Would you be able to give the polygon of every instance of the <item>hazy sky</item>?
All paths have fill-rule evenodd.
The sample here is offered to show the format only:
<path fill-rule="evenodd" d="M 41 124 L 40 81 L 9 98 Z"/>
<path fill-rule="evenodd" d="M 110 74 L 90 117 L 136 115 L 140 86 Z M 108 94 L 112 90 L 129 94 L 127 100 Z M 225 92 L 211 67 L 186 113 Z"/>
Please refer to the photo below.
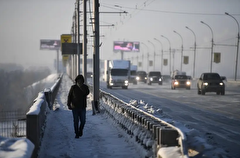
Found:
<path fill-rule="evenodd" d="M 12 62 L 29 65 L 38 65 L 36 66 L 45 65 L 50 66 L 52 69 L 54 65 L 54 59 L 56 59 L 56 51 L 40 50 L 40 39 L 56 39 L 60 40 L 61 34 L 69 34 L 71 30 L 73 12 L 74 10 L 74 4 L 75 0 L 40 0 L 42 1 L 34 0 L 0 0 L 0 19 L 1 23 L 0 28 L 0 52 L 1 56 L 0 61 L 1 63 Z"/>
<path fill-rule="evenodd" d="M 159 42 L 152 38 L 157 38 L 163 44 L 164 58 L 168 58 L 169 42 L 160 35 L 163 35 L 169 39 L 172 49 L 175 49 L 174 62 L 175 69 L 179 69 L 180 53 L 182 42 L 180 36 L 172 31 L 176 31 L 183 37 L 184 56 L 189 56 L 190 65 L 183 65 L 183 69 L 188 72 L 192 71 L 193 54 L 194 34 L 184 27 L 187 26 L 195 32 L 197 43 L 197 57 L 196 66 L 199 74 L 202 71 L 209 71 L 211 46 L 211 41 L 212 37 L 210 29 L 199 21 L 203 21 L 212 28 L 214 36 L 214 43 L 221 44 L 236 45 L 237 27 L 237 23 L 230 17 L 224 14 L 226 12 L 233 15 L 240 24 L 240 0 L 148 0 L 121 0 L 117 1 L 107 0 L 100 0 L 100 12 L 107 11 L 118 12 L 127 11 L 129 14 L 111 13 L 100 13 L 100 25 L 107 25 L 114 24 L 115 27 L 100 26 L 100 34 L 106 36 L 101 39 L 102 45 L 100 51 L 100 59 L 121 59 L 120 53 L 113 52 L 113 41 L 124 40 L 143 42 L 146 45 L 140 45 L 141 53 L 125 53 L 123 57 L 129 58 L 136 64 L 138 54 L 140 62 L 143 53 L 146 60 L 146 52 L 150 53 L 149 60 L 153 60 L 154 47 L 157 54 L 160 54 L 161 46 Z M 54 58 L 56 60 L 56 51 L 39 50 L 40 39 L 60 39 L 61 34 L 69 34 L 71 30 L 74 7 L 75 0 L 43 0 L 39 1 L 33 0 L 24 0 L 20 1 L 16 0 L 0 0 L 0 19 L 1 23 L 0 28 L 0 55 L 1 53 L 0 63 L 13 62 L 30 65 L 48 65 L 53 69 Z M 235 67 L 236 47 L 214 45 L 214 52 L 220 52 L 222 56 L 221 64 L 213 64 L 213 70 L 216 71 L 224 70 L 224 75 L 229 76 L 233 76 Z M 88 48 L 89 59 L 92 55 L 91 38 L 89 39 Z M 156 62 L 156 67 L 160 68 L 160 55 L 155 58 Z M 164 67 L 163 73 L 169 72 L 168 67 Z M 92 34 L 91 28 L 87 33 Z M 149 41 L 153 42 L 154 46 Z M 140 69 L 147 69 L 145 67 Z M 118 7 L 113 6 L 118 5 Z"/>

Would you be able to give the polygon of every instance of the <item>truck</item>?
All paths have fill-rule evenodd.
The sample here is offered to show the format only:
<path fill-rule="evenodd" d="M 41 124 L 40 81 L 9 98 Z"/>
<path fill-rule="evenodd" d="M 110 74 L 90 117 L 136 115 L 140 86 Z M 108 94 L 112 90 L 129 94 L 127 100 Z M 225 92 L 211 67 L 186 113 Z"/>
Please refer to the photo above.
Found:
<path fill-rule="evenodd" d="M 130 61 L 128 60 L 105 60 L 104 67 L 104 79 L 106 82 L 107 88 L 111 89 L 113 87 L 121 87 L 124 89 L 128 89 L 129 84 L 130 72 Z"/>
<path fill-rule="evenodd" d="M 130 68 L 130 74 L 129 83 L 132 83 L 136 85 L 137 83 L 137 78 L 136 80 L 137 74 L 137 65 L 131 65 Z"/>

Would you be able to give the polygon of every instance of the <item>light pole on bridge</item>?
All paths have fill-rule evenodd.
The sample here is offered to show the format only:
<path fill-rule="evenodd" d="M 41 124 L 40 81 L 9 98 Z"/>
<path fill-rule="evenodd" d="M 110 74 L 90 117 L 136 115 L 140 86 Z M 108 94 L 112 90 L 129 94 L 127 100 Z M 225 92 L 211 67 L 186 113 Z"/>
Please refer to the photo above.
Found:
<path fill-rule="evenodd" d="M 186 26 L 186 28 L 192 32 L 194 36 L 194 55 L 193 68 L 193 79 L 195 76 L 195 72 L 196 58 L 196 36 L 192 29 L 190 29 L 190 28 Z"/>
<path fill-rule="evenodd" d="M 238 60 L 239 46 L 240 35 L 239 34 L 239 24 L 237 20 L 235 19 L 237 18 L 235 18 L 231 15 L 229 13 L 225 12 L 225 14 L 231 17 L 236 21 L 238 28 L 237 41 L 237 48 L 236 59 L 235 72 L 235 82 L 237 79 L 237 74 Z"/>
<path fill-rule="evenodd" d="M 155 46 L 152 42 L 148 40 L 148 42 L 152 44 L 154 48 L 154 54 L 153 61 L 154 59 L 153 63 L 154 61 L 153 66 L 153 70 L 155 70 L 155 55 L 156 57 L 155 50 Z"/>
<path fill-rule="evenodd" d="M 212 65 L 213 59 L 212 61 L 213 55 L 213 48 L 214 44 L 213 35 L 213 31 L 211 27 L 207 24 L 205 22 L 201 21 L 201 23 L 207 26 L 207 28 L 208 26 L 211 31 L 212 36 L 212 40 L 211 44 L 212 42 L 211 47 L 211 56 L 210 61 L 211 59 L 210 64 L 210 72 L 212 72 Z"/>
<path fill-rule="evenodd" d="M 160 36 L 164 38 L 169 42 L 169 64 L 170 62 L 169 66 L 170 76 L 171 74 L 171 44 L 168 38 L 162 35 Z"/>
<path fill-rule="evenodd" d="M 161 44 L 161 49 L 162 47 L 161 52 L 161 73 L 163 73 L 163 45 L 161 41 L 155 38 L 153 39 L 157 41 Z"/>
<path fill-rule="evenodd" d="M 174 30 L 173 32 L 179 35 L 181 39 L 182 43 L 181 48 L 181 58 L 180 71 L 182 71 L 182 67 L 183 61 L 182 63 L 183 59 L 183 39 L 181 35 L 177 32 Z"/>

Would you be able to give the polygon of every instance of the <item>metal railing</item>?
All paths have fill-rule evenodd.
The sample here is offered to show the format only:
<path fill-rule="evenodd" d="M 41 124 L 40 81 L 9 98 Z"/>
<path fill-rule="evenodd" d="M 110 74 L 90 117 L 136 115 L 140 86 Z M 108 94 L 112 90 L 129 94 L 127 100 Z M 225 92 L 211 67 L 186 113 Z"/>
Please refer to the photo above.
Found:
<path fill-rule="evenodd" d="M 26 112 L 16 111 L 0 111 L 0 135 L 3 137 L 9 138 L 14 137 L 25 137 L 26 135 Z"/>
<path fill-rule="evenodd" d="M 31 157 L 37 157 L 37 152 L 39 149 L 44 131 L 45 122 L 46 122 L 47 109 L 52 109 L 53 104 L 59 89 L 62 77 L 62 75 L 61 75 L 52 87 L 38 93 L 38 95 L 36 99 L 34 99 L 33 104 L 30 108 L 28 112 L 14 111 L 0 111 L 0 135 L 3 137 L 9 138 L 14 137 L 25 137 L 31 141 L 34 145 L 35 147 Z"/>
<path fill-rule="evenodd" d="M 186 143 L 186 138 L 184 134 L 181 130 L 174 126 L 154 116 L 135 107 L 129 104 L 128 104 L 112 95 L 101 90 L 100 95 L 100 99 L 101 105 L 112 118 L 116 120 L 127 133 L 134 137 L 136 141 L 142 145 L 145 149 L 149 150 L 153 157 L 160 157 L 156 154 L 161 147 L 167 147 L 178 146 L 182 157 L 188 158 L 188 153 Z M 141 133 L 140 135 L 139 132 L 145 133 L 145 138 L 141 137 Z M 149 142 L 155 142 L 150 144 L 145 141 L 147 136 Z M 134 129 L 138 128 L 139 130 L 137 133 Z"/>

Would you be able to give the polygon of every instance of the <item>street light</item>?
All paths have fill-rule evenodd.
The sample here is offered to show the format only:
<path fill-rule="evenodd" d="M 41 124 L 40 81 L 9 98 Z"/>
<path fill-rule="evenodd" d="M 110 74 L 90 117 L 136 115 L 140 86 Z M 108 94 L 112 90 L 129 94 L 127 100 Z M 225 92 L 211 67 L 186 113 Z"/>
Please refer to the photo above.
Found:
<path fill-rule="evenodd" d="M 163 67 L 162 69 L 163 65 L 163 45 L 161 41 L 155 38 L 153 39 L 157 41 L 161 44 L 162 52 L 161 57 L 162 55 L 161 60 L 162 58 L 161 63 L 161 72 L 163 72 Z"/>
<path fill-rule="evenodd" d="M 238 60 L 239 46 L 240 35 L 239 34 L 239 24 L 237 20 L 235 19 L 237 18 L 235 18 L 231 15 L 229 13 L 225 12 L 225 14 L 233 18 L 236 22 L 238 26 L 238 30 L 237 41 L 237 47 L 236 60 L 235 73 L 235 82 L 237 78 L 237 72 Z"/>
<path fill-rule="evenodd" d="M 169 59 L 170 57 L 169 62 L 169 64 L 170 68 L 169 66 L 170 76 L 171 74 L 171 44 L 168 38 L 162 35 L 160 36 L 164 38 L 165 38 L 165 40 L 166 38 L 169 43 Z"/>
<path fill-rule="evenodd" d="M 180 71 L 182 71 L 182 67 L 183 61 L 182 63 L 183 57 L 183 39 L 181 35 L 177 32 L 174 30 L 173 32 L 179 35 L 181 39 L 182 43 L 181 50 L 181 60 Z"/>
<path fill-rule="evenodd" d="M 194 36 L 194 56 L 193 69 L 193 79 L 195 76 L 195 70 L 196 56 L 196 36 L 194 32 L 193 33 L 193 29 L 192 31 L 189 27 L 186 26 L 186 28 L 192 32 Z"/>
<path fill-rule="evenodd" d="M 211 53 L 211 57 L 210 61 L 211 59 L 210 64 L 210 72 L 212 72 L 212 63 L 213 51 L 213 47 L 214 43 L 213 38 L 213 32 L 211 27 L 207 24 L 202 21 L 200 22 L 210 28 L 212 35 L 212 40 Z"/>
<path fill-rule="evenodd" d="M 148 47 L 145 43 L 141 42 L 143 45 L 147 47 L 147 73 L 148 71 L 148 67 L 149 55 L 149 48 Z"/>
<path fill-rule="evenodd" d="M 154 48 L 154 57 L 153 61 L 154 59 L 153 70 L 155 70 L 155 55 L 156 57 L 155 50 L 155 46 L 152 42 L 148 40 L 148 42 L 152 44 Z"/>

